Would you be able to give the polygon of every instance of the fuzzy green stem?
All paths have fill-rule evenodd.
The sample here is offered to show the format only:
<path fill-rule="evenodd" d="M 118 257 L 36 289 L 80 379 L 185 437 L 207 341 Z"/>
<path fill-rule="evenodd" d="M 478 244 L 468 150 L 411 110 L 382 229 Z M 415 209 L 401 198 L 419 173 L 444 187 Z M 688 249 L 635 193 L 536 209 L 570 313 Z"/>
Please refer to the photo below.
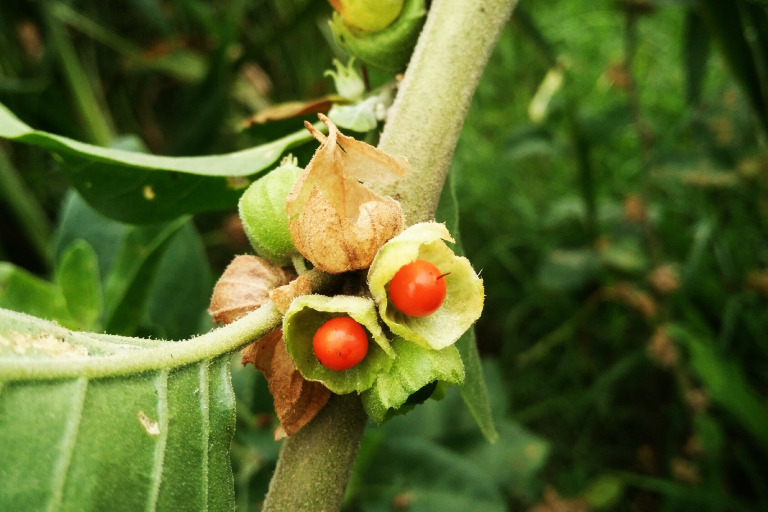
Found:
<path fill-rule="evenodd" d="M 379 148 L 389 153 L 405 156 L 409 161 L 412 170 L 406 177 L 389 186 L 376 190 L 401 201 L 408 225 L 432 219 L 472 97 L 501 30 L 510 16 L 516 0 L 471 1 L 461 0 L 433 1 L 430 12 L 382 134 Z"/>
<path fill-rule="evenodd" d="M 343 395 L 333 395 L 321 412 L 306 426 L 287 440 L 282 447 L 275 474 L 272 480 L 263 511 L 326 511 L 330 512 L 340 508 L 367 420 L 360 398 L 355 394 Z"/>
<path fill-rule="evenodd" d="M 434 0 L 430 11 L 384 131 L 379 147 L 387 152 L 407 157 L 411 165 L 411 173 L 391 187 L 377 190 L 400 200 L 409 224 L 432 219 L 470 102 L 495 43 L 515 4 L 516 0 Z M 357 394 L 337 397 L 312 421 L 299 432 L 285 441 L 263 510 L 267 512 L 330 512 L 339 510 L 357 453 L 366 421 Z"/>

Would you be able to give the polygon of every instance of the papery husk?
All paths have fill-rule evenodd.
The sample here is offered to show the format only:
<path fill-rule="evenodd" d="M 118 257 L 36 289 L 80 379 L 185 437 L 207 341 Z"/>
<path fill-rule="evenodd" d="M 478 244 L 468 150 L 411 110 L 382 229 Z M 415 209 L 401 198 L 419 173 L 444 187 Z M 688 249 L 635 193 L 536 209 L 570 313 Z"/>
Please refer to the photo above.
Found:
<path fill-rule="evenodd" d="M 277 309 L 284 315 L 289 308 L 292 301 L 299 296 L 308 295 L 312 293 L 311 279 L 306 275 L 300 275 L 288 284 L 275 288 L 269 292 L 269 297 Z"/>
<path fill-rule="evenodd" d="M 263 258 L 251 255 L 239 255 L 234 258 L 227 267 L 215 285 L 208 311 L 213 318 L 214 322 L 226 324 L 233 322 L 259 307 L 269 300 L 269 294 L 272 289 L 287 284 L 295 277 L 293 273 L 275 265 Z"/>
<path fill-rule="evenodd" d="M 377 304 L 380 316 L 393 333 L 426 348 L 440 350 L 456 342 L 461 336 L 480 316 L 484 302 L 484 290 L 482 281 L 466 258 L 457 256 L 444 241 L 454 242 L 444 223 L 426 222 L 413 225 L 386 243 L 378 253 L 369 270 L 367 279 L 370 291 Z M 401 267 L 419 258 L 435 264 L 445 276 L 447 291 L 442 305 L 433 313 L 424 317 L 410 317 L 399 311 L 388 297 L 388 284 Z"/>
<path fill-rule="evenodd" d="M 315 417 L 328 401 L 331 392 L 320 383 L 308 381 L 301 376 L 286 350 L 281 329 L 276 329 L 245 348 L 242 352 L 242 364 L 251 363 L 265 375 L 273 401 L 275 411 L 280 423 L 274 434 L 275 441 L 294 434 Z"/>
<path fill-rule="evenodd" d="M 322 143 L 289 194 L 286 203 L 289 230 L 294 244 L 299 252 L 317 268 L 331 274 L 367 268 L 380 247 L 404 228 L 404 218 L 400 204 L 392 198 L 380 196 L 360 183 L 374 181 L 391 181 L 405 174 L 408 170 L 406 158 L 389 155 L 365 143 L 343 135 L 327 117 L 320 115 L 320 119 L 328 126 L 329 136 L 325 136 L 307 122 L 307 129 Z"/>
<path fill-rule="evenodd" d="M 388 371 L 392 364 L 395 354 L 379 323 L 374 302 L 370 299 L 357 296 L 338 295 L 331 297 L 320 295 L 306 295 L 294 299 L 284 317 L 283 330 L 287 350 L 302 375 L 308 380 L 320 382 L 334 393 L 343 394 L 354 392 L 361 392 L 371 387 L 379 374 Z M 369 341 L 368 352 L 362 361 L 349 369 L 340 371 L 330 369 L 322 365 L 313 352 L 312 341 L 315 333 L 319 327 L 332 318 L 340 316 L 349 316 L 360 324 L 366 332 Z"/>

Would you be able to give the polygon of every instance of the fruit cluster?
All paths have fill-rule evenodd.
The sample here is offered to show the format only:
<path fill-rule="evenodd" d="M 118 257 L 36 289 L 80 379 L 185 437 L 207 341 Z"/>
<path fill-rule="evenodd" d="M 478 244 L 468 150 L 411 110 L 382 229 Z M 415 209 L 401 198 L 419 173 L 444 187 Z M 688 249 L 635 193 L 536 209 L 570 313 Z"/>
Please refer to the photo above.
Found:
<path fill-rule="evenodd" d="M 329 128 L 329 135 L 315 134 L 322 144 L 305 170 L 299 175 L 293 161 L 252 184 L 241 200 L 239 213 L 256 252 L 280 265 L 299 256 L 321 271 L 357 276 L 362 269 L 366 283 L 357 293 L 331 296 L 310 293 L 294 297 L 284 312 L 282 331 L 286 350 L 299 373 L 308 381 L 320 382 L 334 394 L 359 393 L 370 417 L 379 422 L 410 407 L 415 397 L 439 396 L 446 384 L 462 384 L 465 370 L 455 343 L 480 316 L 484 300 L 483 285 L 467 259 L 456 255 L 445 242 L 454 242 L 444 224 L 428 221 L 402 229 L 402 211 L 394 199 L 380 197 L 363 185 L 375 165 L 401 176 L 404 161 L 340 134 L 332 123 L 321 117 Z M 284 211 L 274 205 L 286 204 Z"/>

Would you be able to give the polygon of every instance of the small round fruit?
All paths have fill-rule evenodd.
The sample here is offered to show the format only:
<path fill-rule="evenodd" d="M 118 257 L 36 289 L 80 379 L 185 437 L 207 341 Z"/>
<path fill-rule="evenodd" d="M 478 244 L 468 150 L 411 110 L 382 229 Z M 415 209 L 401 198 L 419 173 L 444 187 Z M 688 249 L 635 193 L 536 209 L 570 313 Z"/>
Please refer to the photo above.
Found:
<path fill-rule="evenodd" d="M 332 370 L 341 371 L 352 368 L 363 360 L 368 350 L 368 339 L 365 329 L 357 322 L 348 316 L 341 316 L 330 319 L 318 328 L 313 337 L 313 352 L 322 365 Z"/>
<path fill-rule="evenodd" d="M 417 317 L 427 316 L 435 312 L 442 304 L 445 298 L 446 290 L 445 274 L 440 271 L 433 263 L 425 260 L 416 260 L 401 267 L 389 283 L 389 297 L 397 309 L 408 316 Z"/>
<path fill-rule="evenodd" d="M 251 184 L 241 197 L 239 204 L 239 214 L 246 234 L 256 252 L 261 256 L 280 266 L 289 265 L 293 255 L 298 254 L 290 235 L 287 216 L 284 208 L 286 197 L 303 170 L 290 162 L 275 169 Z"/>

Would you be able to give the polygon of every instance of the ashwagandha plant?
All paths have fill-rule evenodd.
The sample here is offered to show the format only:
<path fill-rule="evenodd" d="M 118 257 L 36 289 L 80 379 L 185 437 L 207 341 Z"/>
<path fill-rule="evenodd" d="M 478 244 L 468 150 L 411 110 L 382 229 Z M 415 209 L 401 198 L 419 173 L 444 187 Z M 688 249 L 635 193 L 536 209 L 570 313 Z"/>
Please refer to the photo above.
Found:
<path fill-rule="evenodd" d="M 512 0 L 424 2 L 385 2 L 399 13 L 380 23 L 365 14 L 365 2 L 331 2 L 338 11 L 331 24 L 340 44 L 364 62 L 404 73 L 393 104 L 385 110 L 385 124 L 377 148 L 343 135 L 336 125 L 357 129 L 361 119 L 381 118 L 382 98 L 356 89 L 354 68 L 338 65 L 334 75 L 340 93 L 356 96 L 355 103 L 331 111 L 322 123 L 258 147 L 220 156 L 170 158 L 92 146 L 29 127 L 0 104 L 0 137 L 44 148 L 54 154 L 79 194 L 102 214 L 127 223 L 160 225 L 157 229 L 136 231 L 132 236 L 144 238 L 141 250 L 121 258 L 146 258 L 185 227 L 190 214 L 239 206 L 245 229 L 258 256 L 239 256 L 219 280 L 209 311 L 223 326 L 185 341 L 150 340 L 93 331 L 128 332 L 127 325 L 136 321 L 131 301 L 141 292 L 116 273 L 100 302 L 97 273 L 93 249 L 81 241 L 72 244 L 58 269 L 55 291 L 25 289 L 18 270 L 4 265 L 6 305 L 15 294 L 38 316 L 56 319 L 58 323 L 4 309 L 0 310 L 0 510 L 233 510 L 234 486 L 229 451 L 235 424 L 235 401 L 230 379 L 230 355 L 238 350 L 267 376 L 281 426 L 274 435 L 285 438 L 264 507 L 268 511 L 339 510 L 367 419 L 383 422 L 430 396 L 439 396 L 447 385 L 456 385 L 486 438 L 495 437 L 471 326 L 482 312 L 483 284 L 467 260 L 450 246 L 458 235 L 454 205 L 442 224 L 434 220 L 456 142 L 472 96 L 497 37 L 513 8 Z M 303 171 L 291 158 L 261 178 L 291 147 L 314 139 L 321 144 Z M 421 269 L 399 272 L 415 261 Z"/>

